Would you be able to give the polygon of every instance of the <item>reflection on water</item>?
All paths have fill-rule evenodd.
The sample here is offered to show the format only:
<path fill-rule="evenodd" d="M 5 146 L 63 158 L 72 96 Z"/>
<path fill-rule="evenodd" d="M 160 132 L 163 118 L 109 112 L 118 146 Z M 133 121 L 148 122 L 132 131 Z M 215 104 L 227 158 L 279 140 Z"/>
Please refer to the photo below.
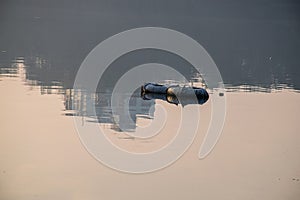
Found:
<path fill-rule="evenodd" d="M 226 89 L 226 92 L 263 92 L 267 93 L 276 92 L 284 90 L 287 90 L 295 92 L 299 92 L 299 90 L 295 89 L 291 86 L 288 84 L 281 84 L 277 83 L 279 84 L 272 84 L 268 87 L 264 87 L 253 85 L 243 85 L 235 86 L 227 84 L 225 85 Z"/>
<path fill-rule="evenodd" d="M 41 86 L 32 86 L 36 90 L 28 91 L 31 86 L 24 87 L 18 78 L 0 78 L 1 93 L 6 95 L 1 96 L 1 161 L 1 195 L 5 199 L 100 199 L 144 199 L 148 200 L 159 199 L 163 196 L 169 199 L 183 199 L 187 196 L 191 199 L 207 198 L 216 199 L 234 195 L 233 199 L 264 196 L 268 199 L 299 199 L 299 146 L 298 121 L 300 110 L 299 105 L 300 95 L 292 92 L 264 93 L 247 93 L 235 92 L 227 94 L 228 102 L 228 111 L 227 120 L 221 140 L 208 158 L 203 160 L 198 160 L 197 154 L 210 119 L 206 104 L 202 108 L 201 116 L 204 120 L 199 129 L 198 136 L 189 150 L 179 161 L 169 168 L 150 174 L 135 176 L 116 172 L 96 162 L 85 150 L 80 142 L 74 129 L 72 117 L 61 116 L 61 111 L 64 107 L 60 100 L 63 95 L 41 95 L 38 90 Z M 139 153 L 156 150 L 171 141 L 176 131 L 176 109 L 172 113 L 167 131 L 157 136 L 161 138 L 144 141 L 125 137 L 123 133 L 109 135 L 112 142 L 126 150 Z M 26 76 L 25 70 L 20 66 L 18 77 Z M 165 103 L 166 108 L 175 109 L 180 107 Z M 72 92 L 72 89 L 63 89 L 64 93 Z M 144 190 L 151 187 L 151 191 Z M 53 93 L 58 92 L 54 88 Z M 163 136 L 169 133 L 168 137 Z"/>
<path fill-rule="evenodd" d="M 186 99 L 181 99 L 181 103 L 176 97 L 158 94 L 141 94 L 139 89 L 132 94 L 117 94 L 119 103 L 116 107 L 112 107 L 111 101 L 113 84 L 107 84 L 110 85 L 104 89 L 106 90 L 101 90 L 96 93 L 92 93 L 85 91 L 76 92 L 70 87 L 66 87 L 67 84 L 64 81 L 53 79 L 47 75 L 58 73 L 54 70 L 46 59 L 38 57 L 32 58 L 17 57 L 9 63 L 1 63 L 0 76 L 11 77 L 20 77 L 26 85 L 33 87 L 39 86 L 40 92 L 42 94 L 56 94 L 63 95 L 65 110 L 63 114 L 67 116 L 77 115 L 82 117 L 82 121 L 99 123 L 104 128 L 113 130 L 119 132 L 134 132 L 138 126 L 137 121 L 141 119 L 145 121 L 150 121 L 154 119 L 155 105 L 157 101 L 164 101 L 174 105 L 184 106 L 193 103 Z M 287 83 L 274 83 L 269 85 L 269 87 L 262 87 L 258 85 L 238 85 L 234 84 L 225 84 L 226 92 L 276 92 L 284 89 L 299 92 Z M 187 72 L 190 82 L 188 83 L 206 88 L 205 83 L 200 74 L 196 73 L 191 69 Z M 95 114 L 87 105 L 92 102 L 95 106 Z M 179 83 L 172 80 L 165 80 L 161 83 Z M 124 111 L 128 104 L 129 115 Z M 66 82 L 71 82 L 71 80 L 66 80 Z M 113 109 L 118 111 L 113 113 Z"/>
<path fill-rule="evenodd" d="M 282 0 L 250 1 L 246 3 L 238 1 L 202 1 L 154 0 L 150 1 L 130 0 L 90 1 L 68 0 L 58 1 L 16 0 L 0 2 L 0 43 L 1 137 L 0 196 L 4 199 L 101 199 L 184 199 L 251 199 L 299 199 L 299 122 L 300 80 L 299 55 L 300 49 L 299 2 L 292 0 Z M 161 63 L 173 67 L 186 76 L 190 83 L 200 87 L 205 87 L 205 83 L 186 61 L 166 52 L 149 50 L 132 52 L 121 57 L 112 64 L 102 82 L 103 87 L 95 94 L 83 91 L 79 94 L 72 89 L 74 79 L 77 71 L 84 58 L 97 44 L 116 33 L 133 28 L 146 26 L 164 27 L 177 30 L 188 35 L 204 46 L 216 63 L 222 75 L 228 95 L 227 107 L 228 111 L 222 137 L 218 144 L 209 158 L 199 161 L 197 155 L 210 121 L 210 101 L 200 107 L 202 119 L 195 142 L 183 157 L 172 167 L 149 175 L 134 176 L 117 173 L 100 165 L 89 156 L 80 143 L 75 131 L 72 116 L 79 115 L 83 123 L 93 122 L 105 129 L 110 140 L 118 146 L 131 152 L 146 153 L 161 148 L 173 138 L 177 130 L 174 125 L 179 124 L 178 114 L 183 105 L 176 106 L 177 100 L 162 96 L 148 95 L 144 101 L 138 92 L 130 95 L 120 94 L 118 98 L 120 103 L 114 108 L 117 112 L 113 114 L 110 101 L 113 82 L 132 67 L 146 63 Z M 148 140 L 143 140 L 131 137 L 125 132 L 138 132 L 139 128 L 157 120 L 160 113 L 158 105 L 163 105 L 170 114 L 163 133 Z M 96 113 L 92 112 L 86 105 L 90 101 L 95 102 Z M 125 104 L 129 105 L 129 115 L 121 111 Z M 164 81 L 168 84 L 174 80 Z M 113 71 L 113 77 L 109 72 Z"/>
<path fill-rule="evenodd" d="M 118 102 L 117 107 L 113 107 L 111 102 L 112 92 L 112 88 L 110 87 L 106 88 L 104 92 L 93 93 L 86 91 L 74 92 L 73 88 L 67 88 L 63 87 L 64 83 L 59 81 L 53 80 L 47 78 L 47 72 L 52 70 L 49 63 L 44 59 L 38 57 L 34 58 L 24 59 L 24 57 L 18 57 L 9 64 L 1 65 L 1 76 L 10 77 L 20 77 L 25 84 L 34 87 L 39 88 L 41 94 L 52 94 L 63 95 L 63 98 L 65 109 L 62 113 L 67 116 L 74 116 L 74 115 L 82 117 L 82 123 L 89 122 L 99 123 L 103 128 L 110 129 L 119 132 L 132 132 L 136 130 L 138 119 L 143 119 L 143 122 L 147 124 L 154 118 L 155 106 L 155 102 L 158 100 L 163 100 L 169 103 L 179 105 L 179 100 L 175 97 L 166 96 L 164 97 L 153 96 L 153 94 L 141 95 L 139 87 L 133 94 L 117 94 Z M 194 84 L 198 83 L 205 87 L 205 85 L 199 74 L 192 74 L 191 76 Z M 173 80 L 164 80 L 163 83 L 179 83 Z M 189 104 L 188 99 L 183 99 L 181 104 L 185 105 Z M 90 104 L 94 104 L 95 111 L 88 106 Z M 125 112 L 124 112 L 128 105 L 129 115 Z M 117 111 L 113 114 L 113 109 Z"/>
<path fill-rule="evenodd" d="M 65 115 L 79 115 L 87 120 L 96 122 L 106 127 L 119 131 L 134 131 L 137 126 L 137 120 L 141 118 L 149 120 L 153 119 L 156 101 L 164 101 L 178 105 L 178 99 L 168 96 L 148 94 L 141 97 L 138 92 L 130 96 L 123 94 L 119 95 L 118 114 L 112 112 L 110 99 L 113 86 L 120 76 L 135 66 L 145 63 L 161 63 L 173 67 L 185 76 L 190 84 L 201 87 L 205 87 L 205 82 L 192 66 L 183 59 L 171 53 L 149 49 L 131 52 L 119 58 L 110 65 L 101 83 L 102 87 L 94 94 L 83 91 L 76 96 L 72 88 L 77 70 L 84 58 L 95 45 L 112 35 L 133 27 L 145 26 L 144 22 L 151 22 L 157 26 L 172 28 L 185 33 L 204 45 L 215 61 L 222 75 L 227 92 L 269 92 L 279 91 L 283 89 L 298 92 L 300 88 L 298 60 L 299 44 L 299 26 L 297 15 L 293 12 L 282 11 L 281 7 L 298 6 L 294 3 L 271 7 L 262 15 L 242 14 L 229 5 L 229 15 L 222 12 L 215 16 L 205 10 L 199 11 L 206 6 L 214 6 L 203 2 L 199 8 L 189 5 L 189 12 L 179 12 L 182 6 L 180 2 L 169 4 L 159 4 L 159 9 L 143 4 L 139 5 L 146 8 L 138 17 L 135 13 L 139 13 L 139 8 L 111 3 L 96 2 L 91 6 L 85 6 L 80 3 L 72 4 L 72 8 L 62 11 L 61 7 L 51 3 L 46 6 L 35 1 L 12 3 L 7 2 L 3 4 L 4 20 L 0 20 L 1 31 L 0 68 L 0 76 L 12 77 L 20 76 L 25 84 L 33 87 L 38 86 L 41 94 L 57 94 L 64 95 Z M 256 12 L 266 9 L 263 5 L 253 4 L 248 7 Z M 87 108 L 86 103 L 95 101 L 96 115 Z M 129 105 L 129 116 L 121 112 L 125 104 Z M 116 21 L 106 20 L 116 15 L 120 17 L 125 21 Z M 163 16 L 164 20 L 153 17 L 152 10 Z M 190 103 L 187 99 L 181 106 Z M 19 30 L 27 30 L 26 34 Z M 165 81 L 166 84 L 175 80 Z M 119 26 L 121 30 L 113 28 Z M 178 11 L 175 16 L 173 11 Z M 49 13 L 48 5 L 52 13 Z M 176 19 L 176 25 L 172 23 Z M 93 26 L 97 22 L 98 26 Z"/>
<path fill-rule="evenodd" d="M 49 86 L 53 80 L 62 83 L 64 88 L 71 88 L 76 72 L 86 55 L 99 43 L 110 36 L 120 32 L 134 27 L 153 26 L 170 28 L 187 34 L 205 47 L 215 61 L 221 73 L 225 83 L 233 86 L 250 85 L 276 89 L 284 84 L 288 87 L 300 90 L 298 53 L 300 49 L 299 36 L 299 2 L 290 0 L 270 2 L 270 5 L 254 1 L 246 5 L 240 5 L 238 0 L 228 3 L 195 1 L 188 3 L 181 1 L 157 1 L 145 2 L 136 4 L 129 1 L 95 1 L 86 5 L 81 2 L 66 0 L 63 4 L 51 2 L 29 1 L 3 1 L 0 7 L 2 15 L 0 21 L 0 61 L 9 62 L 17 56 L 23 56 L 28 67 L 27 79 L 36 80 Z M 175 67 L 187 65 L 183 60 L 175 59 L 170 54 L 150 52 L 145 53 L 135 52 L 137 56 L 126 55 L 122 62 L 113 63 L 121 72 L 128 69 L 127 65 L 134 66 L 155 61 Z M 244 8 L 248 8 L 247 12 L 243 12 Z M 210 10 L 217 10 L 211 13 Z"/>
<path fill-rule="evenodd" d="M 112 107 L 111 100 L 112 95 L 112 91 L 108 91 L 105 93 L 90 93 L 82 91 L 74 93 L 74 91 L 70 89 L 67 89 L 64 95 L 64 98 L 66 111 L 76 111 L 76 113 L 67 112 L 66 115 L 76 115 L 87 119 L 82 120 L 84 121 L 100 123 L 104 128 L 109 128 L 119 132 L 122 131 L 130 132 L 135 130 L 137 121 L 137 118 L 141 118 L 151 120 L 154 116 L 154 109 L 149 108 L 154 107 L 155 101 L 153 100 L 149 101 L 145 101 L 140 97 L 138 92 L 136 92 L 132 95 L 125 94 L 121 94 L 117 95 L 118 101 L 119 102 L 118 107 Z M 95 109 L 96 116 L 93 114 L 94 112 L 91 107 L 87 106 L 89 104 L 95 104 L 94 110 Z M 129 116 L 127 115 L 125 111 L 128 102 Z M 116 109 L 117 113 L 113 113 L 112 109 Z"/>
<path fill-rule="evenodd" d="M 161 0 L 144 1 L 138 0 L 104 0 L 90 1 L 68 0 L 58 1 L 18 0 L 0 0 L 0 86 L 1 91 L 0 190 L 0 198 L 12 200 L 53 199 L 125 199 L 207 199 L 299 199 L 299 165 L 299 153 L 300 78 L 299 55 L 300 49 L 299 2 L 294 0 L 256 0 L 244 2 L 239 1 Z M 145 26 L 164 27 L 177 30 L 188 35 L 204 46 L 216 63 L 222 75 L 228 95 L 227 107 L 228 111 L 222 137 L 212 154 L 206 159 L 199 161 L 197 155 L 210 121 L 210 101 L 200 107 L 202 121 L 201 121 L 195 142 L 182 158 L 170 168 L 151 174 L 136 176 L 121 174 L 100 165 L 85 151 L 77 136 L 72 115 L 81 115 L 82 123 L 93 122 L 105 129 L 108 137 L 115 145 L 132 152 L 145 153 L 159 149 L 170 142 L 177 130 L 179 122 L 177 115 L 183 106 L 169 103 L 177 100 L 159 96 L 147 96 L 147 100 L 143 100 L 138 92 L 131 95 L 119 94 L 119 103 L 114 109 L 119 112 L 112 113 L 110 100 L 113 82 L 132 67 L 146 63 L 161 63 L 175 68 L 185 75 L 190 82 L 199 87 L 205 86 L 200 74 L 196 74 L 190 65 L 182 59 L 165 52 L 146 50 L 142 52 L 133 52 L 117 59 L 108 70 L 116 72 L 111 76 L 104 76 L 103 86 L 95 95 L 83 90 L 80 94 L 72 89 L 74 78 L 79 67 L 86 55 L 100 42 L 115 34 L 132 28 Z M 138 131 L 140 126 L 156 121 L 159 115 L 159 104 L 163 105 L 171 115 L 162 134 L 148 140 L 143 140 L 126 136 L 126 132 Z M 91 101 L 95 102 L 96 114 L 85 105 Z M 128 102 L 130 119 L 121 110 Z"/>

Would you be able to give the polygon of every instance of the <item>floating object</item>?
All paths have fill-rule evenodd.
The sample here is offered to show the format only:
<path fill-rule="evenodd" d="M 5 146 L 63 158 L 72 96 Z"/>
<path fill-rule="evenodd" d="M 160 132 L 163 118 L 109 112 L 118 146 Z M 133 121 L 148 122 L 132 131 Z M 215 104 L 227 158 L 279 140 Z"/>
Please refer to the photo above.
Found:
<path fill-rule="evenodd" d="M 176 105 L 180 104 L 184 105 L 191 104 L 202 104 L 206 102 L 209 98 L 209 95 L 205 89 L 201 88 L 187 86 L 171 85 L 163 85 L 155 83 L 145 83 L 141 88 L 141 94 L 142 98 L 146 100 L 155 99 L 160 99 Z"/>

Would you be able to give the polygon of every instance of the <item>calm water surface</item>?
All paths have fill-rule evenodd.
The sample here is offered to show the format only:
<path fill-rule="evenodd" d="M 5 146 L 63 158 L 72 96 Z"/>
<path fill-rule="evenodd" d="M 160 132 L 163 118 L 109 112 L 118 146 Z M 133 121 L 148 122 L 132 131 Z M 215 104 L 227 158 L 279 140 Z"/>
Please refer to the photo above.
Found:
<path fill-rule="evenodd" d="M 65 1 L 60 5 L 49 1 L 44 4 L 31 0 L 29 1 L 5 1 L 0 3 L 0 105 L 1 109 L 0 118 L 0 197 L 8 200 L 29 199 L 181 199 L 299 199 L 300 195 L 300 144 L 300 136 L 298 128 L 300 109 L 299 55 L 300 47 L 299 3 L 292 1 L 279 1 L 260 3 L 256 2 L 243 5 L 236 1 L 226 4 L 188 2 L 184 4 L 176 1 L 144 3 L 121 1 L 80 3 L 79 1 Z M 160 26 L 178 30 L 192 37 L 204 46 L 215 61 L 222 75 L 226 89 L 227 107 L 227 114 L 222 136 L 211 154 L 203 160 L 198 159 L 198 152 L 210 123 L 212 105 L 211 98 L 202 105 L 176 105 L 169 99 L 158 97 L 146 100 L 141 97 L 139 87 L 134 94 L 118 94 L 119 105 L 115 108 L 118 112 L 113 114 L 110 100 L 114 84 L 125 72 L 140 64 L 153 62 L 167 64 L 180 72 L 187 78 L 186 83 L 179 80 L 161 80 L 162 83 L 183 83 L 206 88 L 205 82 L 192 66 L 183 59 L 171 53 L 149 49 L 132 52 L 122 56 L 112 63 L 101 79 L 96 93 L 81 91 L 80 95 L 73 90 L 73 83 L 78 69 L 85 56 L 100 42 L 112 35 L 128 29 L 142 26 Z M 104 130 L 104 134 L 116 145 L 130 152 L 141 153 L 158 150 L 173 139 L 177 130 L 182 110 L 199 108 L 201 117 L 195 140 L 183 157 L 169 167 L 154 173 L 139 175 L 134 175 L 118 172 L 106 167 L 94 159 L 86 150 L 80 141 L 73 122 L 73 117 L 81 118 L 81 123 L 96 123 Z M 145 127 L 156 128 L 162 126 L 163 122 L 163 127 L 157 135 L 144 139 L 132 135 Z M 95 102 L 96 115 L 86 105 L 90 102 Z M 129 104 L 129 114 L 123 111 L 126 104 Z M 208 90 L 211 96 L 215 92 Z"/>

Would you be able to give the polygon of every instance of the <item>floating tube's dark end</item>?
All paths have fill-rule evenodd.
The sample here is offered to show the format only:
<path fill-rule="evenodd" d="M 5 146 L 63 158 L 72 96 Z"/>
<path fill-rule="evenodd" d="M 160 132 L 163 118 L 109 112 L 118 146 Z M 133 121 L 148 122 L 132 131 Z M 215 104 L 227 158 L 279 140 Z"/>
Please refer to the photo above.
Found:
<path fill-rule="evenodd" d="M 201 88 L 193 88 L 195 92 L 195 94 L 197 98 L 199 104 L 203 104 L 208 101 L 209 97 L 209 95 L 207 91 L 205 89 Z"/>

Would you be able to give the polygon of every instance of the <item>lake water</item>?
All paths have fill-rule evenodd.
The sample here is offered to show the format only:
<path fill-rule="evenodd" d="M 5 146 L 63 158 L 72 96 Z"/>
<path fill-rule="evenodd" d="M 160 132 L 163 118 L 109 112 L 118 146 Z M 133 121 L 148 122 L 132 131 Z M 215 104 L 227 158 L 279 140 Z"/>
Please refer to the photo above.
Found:
<path fill-rule="evenodd" d="M 246 5 L 233 1 L 228 4 L 189 1 L 185 3 L 172 1 L 146 3 L 120 1 L 82 3 L 78 1 L 62 1 L 59 5 L 50 1 L 44 4 L 32 0 L 0 2 L 0 90 L 1 94 L 0 133 L 0 199 L 110 199 L 299 199 L 300 193 L 300 135 L 298 131 L 300 108 L 299 55 L 300 47 L 299 3 L 292 1 L 279 1 L 260 3 L 255 1 Z M 163 96 L 152 96 L 142 97 L 138 88 L 133 94 L 117 93 L 118 106 L 110 104 L 114 86 L 124 73 L 136 66 L 145 63 L 161 63 L 171 66 L 185 76 L 187 80 L 161 80 L 162 83 L 183 83 L 206 88 L 205 80 L 187 61 L 171 53 L 159 50 L 147 49 L 131 52 L 115 60 L 104 74 L 95 93 L 86 91 L 74 92 L 73 85 L 76 74 L 84 58 L 98 43 L 115 34 L 128 29 L 143 26 L 165 27 L 185 33 L 203 45 L 219 67 L 225 86 L 224 96 L 213 90 L 208 90 L 210 97 L 203 105 L 183 103 L 176 105 L 177 100 Z M 134 154 L 157 151 L 173 140 L 178 131 L 182 113 L 198 109 L 200 113 L 200 120 L 188 119 L 191 124 L 198 124 L 193 142 L 187 151 L 172 165 L 151 173 L 133 174 L 121 172 L 108 167 L 97 160 L 97 156 L 85 142 L 85 136 L 78 133 L 78 127 L 96 124 L 108 140 L 118 147 Z M 199 150 L 211 123 L 213 100 L 217 98 L 226 98 L 226 118 L 220 139 L 209 155 L 203 159 L 198 158 Z M 187 135 L 193 130 L 191 126 L 184 126 L 182 133 Z M 153 135 L 143 138 L 143 130 L 148 128 Z M 88 105 L 92 102 L 96 106 L 94 111 Z M 92 141 L 91 145 L 97 146 L 97 141 Z"/>

